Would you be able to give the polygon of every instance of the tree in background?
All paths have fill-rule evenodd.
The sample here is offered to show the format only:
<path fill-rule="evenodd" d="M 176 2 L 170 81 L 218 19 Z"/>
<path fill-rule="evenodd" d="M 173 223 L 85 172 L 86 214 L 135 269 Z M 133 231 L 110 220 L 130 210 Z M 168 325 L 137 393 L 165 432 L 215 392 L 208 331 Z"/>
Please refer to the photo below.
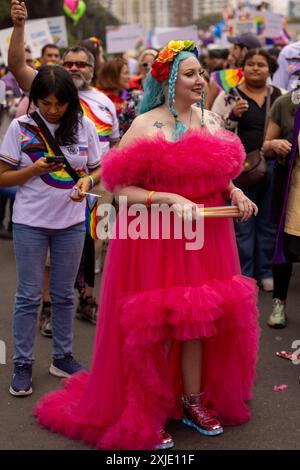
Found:
<path fill-rule="evenodd" d="M 1 0 L 0 5 L 0 29 L 2 29 L 7 28 L 12 26 L 12 23 L 10 19 L 10 0 Z"/>
<path fill-rule="evenodd" d="M 197 25 L 198 29 L 206 31 L 212 26 L 217 24 L 221 21 L 223 17 L 222 13 L 211 13 L 211 14 L 201 17 L 195 21 L 193 22 Z"/>

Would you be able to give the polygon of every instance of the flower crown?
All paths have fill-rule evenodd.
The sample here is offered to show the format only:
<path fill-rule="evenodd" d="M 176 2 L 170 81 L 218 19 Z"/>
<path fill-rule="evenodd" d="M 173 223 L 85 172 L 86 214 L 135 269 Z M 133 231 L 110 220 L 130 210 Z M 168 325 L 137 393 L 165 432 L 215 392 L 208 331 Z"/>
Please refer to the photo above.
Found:
<path fill-rule="evenodd" d="M 159 54 L 156 60 L 152 64 L 151 74 L 157 81 L 161 82 L 165 80 L 169 79 L 170 73 L 171 64 L 174 60 L 175 56 L 179 53 L 183 51 L 188 51 L 194 53 L 197 58 L 198 56 L 198 51 L 195 45 L 194 41 L 186 40 L 175 41 L 171 40 L 168 44 Z"/>

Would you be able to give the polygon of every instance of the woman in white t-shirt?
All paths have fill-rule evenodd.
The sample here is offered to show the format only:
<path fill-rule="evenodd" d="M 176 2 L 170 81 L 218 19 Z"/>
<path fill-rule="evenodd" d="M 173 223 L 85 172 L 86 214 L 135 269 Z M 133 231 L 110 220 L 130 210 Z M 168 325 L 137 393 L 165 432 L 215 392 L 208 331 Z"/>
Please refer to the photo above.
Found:
<path fill-rule="evenodd" d="M 12 121 L 0 148 L 0 187 L 18 185 L 13 212 L 13 234 L 18 276 L 18 285 L 15 302 L 14 315 L 14 343 L 15 347 L 14 364 L 14 373 L 9 392 L 15 396 L 31 395 L 32 391 L 32 370 L 34 341 L 36 328 L 37 312 L 42 298 L 44 270 L 48 246 L 51 250 L 51 278 L 50 287 L 53 316 L 53 361 L 50 367 L 50 374 L 60 377 L 67 377 L 83 368 L 72 356 L 72 322 L 74 302 L 74 284 L 80 262 L 85 236 L 85 203 L 77 203 L 85 199 L 81 191 L 88 191 L 92 185 L 100 180 L 100 170 L 93 172 L 91 176 L 87 176 L 90 171 L 98 169 L 101 157 L 101 148 L 94 124 L 88 118 L 83 117 L 77 90 L 68 72 L 59 66 L 47 66 L 42 68 L 33 81 L 29 98 L 29 107 L 32 102 L 37 107 L 37 111 L 64 154 L 72 168 L 81 178 L 75 186 L 80 190 L 73 195 L 74 181 L 67 172 L 63 163 L 47 162 L 47 158 L 56 156 L 36 123 L 29 114 Z"/>

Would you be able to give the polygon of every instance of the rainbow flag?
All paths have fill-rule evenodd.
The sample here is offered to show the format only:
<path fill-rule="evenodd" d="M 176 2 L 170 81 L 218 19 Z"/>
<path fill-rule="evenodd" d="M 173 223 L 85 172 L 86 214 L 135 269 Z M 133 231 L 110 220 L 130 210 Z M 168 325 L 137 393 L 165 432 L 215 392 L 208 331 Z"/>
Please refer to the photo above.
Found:
<path fill-rule="evenodd" d="M 97 218 L 98 198 L 95 196 L 87 195 L 86 198 L 86 230 L 91 236 L 94 240 L 98 240 L 97 231 L 97 222 L 98 222 Z"/>
<path fill-rule="evenodd" d="M 102 121 L 93 111 L 91 107 L 85 100 L 80 97 L 80 101 L 81 105 L 84 115 L 91 119 L 96 127 L 96 131 L 100 141 L 108 141 L 109 137 L 112 133 L 112 124 Z M 108 109 L 106 111 L 110 112 Z"/>
<path fill-rule="evenodd" d="M 243 79 L 243 73 L 242 68 L 237 68 L 239 69 L 229 69 L 218 71 L 216 71 L 211 74 L 211 78 L 216 82 L 220 89 L 225 91 L 226 92 L 242 83 Z"/>
<path fill-rule="evenodd" d="M 265 24 L 264 16 L 255 16 L 254 19 L 256 26 L 256 31 L 258 35 L 261 35 L 263 32 Z"/>

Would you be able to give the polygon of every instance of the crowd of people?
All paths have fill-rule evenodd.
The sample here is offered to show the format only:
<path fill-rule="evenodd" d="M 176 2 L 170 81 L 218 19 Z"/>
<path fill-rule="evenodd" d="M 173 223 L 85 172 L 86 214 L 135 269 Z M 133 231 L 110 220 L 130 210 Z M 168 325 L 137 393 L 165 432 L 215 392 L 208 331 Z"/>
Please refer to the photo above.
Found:
<path fill-rule="evenodd" d="M 0 143 L 0 237 L 13 239 L 18 279 L 13 315 L 14 371 L 9 390 L 16 398 L 33 394 L 33 353 L 38 311 L 40 333 L 53 341 L 53 356 L 49 371 L 54 376 L 67 378 L 63 390 L 47 394 L 37 403 L 34 412 L 40 425 L 100 449 L 167 449 L 175 446 L 172 437 L 165 430 L 169 419 L 181 419 L 184 424 L 207 436 L 222 435 L 224 425 L 240 425 L 251 418 L 247 402 L 251 397 L 258 351 L 258 287 L 274 294 L 266 322 L 274 329 L 287 326 L 286 300 L 294 262 L 300 261 L 299 165 L 298 146 L 300 115 L 295 89 L 299 84 L 300 66 L 288 67 L 300 50 L 300 42 L 270 50 L 264 48 L 255 34 L 247 33 L 229 37 L 230 48 L 225 50 L 216 45 L 200 55 L 193 41 L 172 41 L 161 50 L 147 49 L 141 50 L 134 65 L 123 56 L 107 58 L 97 37 L 85 39 L 62 52 L 52 43 L 43 47 L 38 69 L 29 48 L 24 43 L 27 12 L 24 2 L 11 0 L 11 15 L 14 26 L 8 53 L 8 69 L 0 81 L 1 122 Z M 101 184 L 103 197 L 117 209 L 116 236 L 110 240 L 103 270 L 99 306 L 94 295 L 97 251 L 95 241 L 86 229 L 86 194 Z M 191 223 L 194 228 L 203 217 L 199 204 L 207 209 L 232 205 L 238 208 L 238 218 L 204 218 L 204 242 L 201 249 L 186 250 L 187 234 L 152 237 L 152 218 L 155 207 L 173 208 L 170 225 Z M 76 317 L 95 323 L 97 328 L 91 368 L 88 372 L 74 357 L 72 348 L 76 287 L 79 293 Z M 145 207 L 146 237 L 123 237 L 118 231 L 127 213 L 125 230 L 129 229 L 134 204 Z M 225 83 L 226 70 L 239 78 L 234 87 Z"/>

